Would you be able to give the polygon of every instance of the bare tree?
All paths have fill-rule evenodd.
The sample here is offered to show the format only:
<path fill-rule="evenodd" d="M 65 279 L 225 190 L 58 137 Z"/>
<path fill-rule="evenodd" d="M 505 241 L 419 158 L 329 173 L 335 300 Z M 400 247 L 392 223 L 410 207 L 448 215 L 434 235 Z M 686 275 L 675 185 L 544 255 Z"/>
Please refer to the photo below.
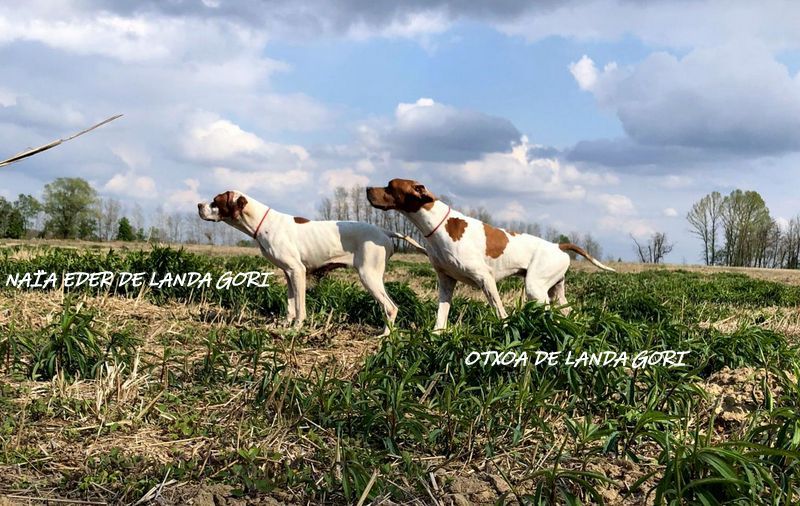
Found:
<path fill-rule="evenodd" d="M 121 212 L 121 205 L 119 201 L 110 198 L 100 199 L 98 203 L 98 237 L 102 240 L 108 241 L 114 239 Z"/>
<path fill-rule="evenodd" d="M 350 210 L 349 193 L 346 188 L 339 186 L 334 191 L 333 203 L 334 219 L 337 220 L 350 220 Z"/>
<path fill-rule="evenodd" d="M 717 240 L 721 224 L 721 217 L 723 198 L 719 192 L 712 192 L 695 203 L 687 215 L 687 219 L 691 226 L 691 232 L 699 237 L 703 243 L 703 259 L 707 265 L 714 265 L 718 262 L 717 255 Z"/>
<path fill-rule="evenodd" d="M 333 204 L 332 200 L 328 197 L 324 197 L 320 202 L 317 208 L 317 215 L 318 219 L 325 220 L 333 220 Z"/>
<path fill-rule="evenodd" d="M 642 263 L 651 263 L 656 264 L 661 263 L 664 257 L 672 251 L 674 244 L 668 242 L 666 233 L 660 232 L 655 232 L 645 244 L 640 244 L 632 234 L 631 237 L 635 244 L 638 257 Z"/>
<path fill-rule="evenodd" d="M 800 265 L 800 214 L 790 220 L 787 229 L 782 237 L 781 244 L 782 258 L 781 265 L 791 269 L 797 269 Z"/>
<path fill-rule="evenodd" d="M 587 233 L 583 236 L 582 243 L 583 248 L 593 257 L 596 258 L 602 258 L 602 248 L 600 244 L 594 238 L 590 233 Z"/>

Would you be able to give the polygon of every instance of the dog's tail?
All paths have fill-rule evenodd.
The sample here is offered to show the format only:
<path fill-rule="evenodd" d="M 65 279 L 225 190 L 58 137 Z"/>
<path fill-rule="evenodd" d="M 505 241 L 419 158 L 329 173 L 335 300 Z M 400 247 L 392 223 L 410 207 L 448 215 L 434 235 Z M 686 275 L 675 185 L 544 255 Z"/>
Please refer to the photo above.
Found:
<path fill-rule="evenodd" d="M 604 270 L 612 272 L 616 272 L 615 270 L 603 264 L 597 260 L 582 248 L 574 244 L 570 243 L 562 243 L 557 246 L 563 251 L 569 250 L 574 252 L 588 259 L 591 263 L 600 268 Z"/>
<path fill-rule="evenodd" d="M 427 255 L 427 252 L 424 247 L 411 237 L 397 232 L 386 229 L 381 229 L 385 234 L 391 238 L 395 238 L 400 239 L 405 241 L 409 244 L 415 249 L 419 252 Z"/>

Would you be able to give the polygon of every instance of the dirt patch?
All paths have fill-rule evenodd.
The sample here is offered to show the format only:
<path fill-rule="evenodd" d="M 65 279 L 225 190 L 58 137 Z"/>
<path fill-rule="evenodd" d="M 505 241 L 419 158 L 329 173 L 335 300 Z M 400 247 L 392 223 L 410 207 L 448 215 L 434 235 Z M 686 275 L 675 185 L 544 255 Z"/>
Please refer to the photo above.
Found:
<path fill-rule="evenodd" d="M 633 485 L 644 476 L 653 471 L 652 467 L 645 464 L 639 464 L 626 460 L 608 457 L 610 458 L 593 462 L 586 465 L 587 469 L 604 475 L 614 482 L 602 485 L 598 489 L 606 505 L 612 506 L 617 505 L 654 505 L 654 494 L 649 492 L 657 483 L 657 474 L 651 476 L 640 485 L 636 490 L 632 490 Z"/>
<path fill-rule="evenodd" d="M 774 375 L 763 370 L 746 367 L 731 369 L 726 367 L 710 376 L 703 386 L 704 390 L 710 395 L 709 404 L 714 407 L 714 413 L 718 423 L 736 425 L 745 423 L 751 413 L 764 406 L 767 390 L 774 397 L 780 396 L 783 392 Z"/>

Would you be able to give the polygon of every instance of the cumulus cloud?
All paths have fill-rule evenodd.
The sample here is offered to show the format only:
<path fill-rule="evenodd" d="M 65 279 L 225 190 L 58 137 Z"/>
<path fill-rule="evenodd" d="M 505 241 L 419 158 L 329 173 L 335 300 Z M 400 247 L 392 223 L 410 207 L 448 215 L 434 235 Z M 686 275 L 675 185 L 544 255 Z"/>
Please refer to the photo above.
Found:
<path fill-rule="evenodd" d="M 669 148 L 668 156 L 693 155 L 692 150 L 708 150 L 758 155 L 779 153 L 800 149 L 800 80 L 794 76 L 763 47 L 748 45 L 731 45 L 722 47 L 696 49 L 679 58 L 665 52 L 653 53 L 638 65 L 623 69 L 609 64 L 600 72 L 586 56 L 572 66 L 582 70 L 573 72 L 580 87 L 591 92 L 601 106 L 614 110 L 629 138 L 641 147 L 638 153 L 619 154 L 641 162 L 643 152 L 656 156 L 665 154 L 663 150 Z M 594 158 L 613 162 L 613 144 L 600 145 L 603 156 Z M 587 159 L 586 152 L 597 146 L 577 146 L 571 156 Z"/>
<path fill-rule="evenodd" d="M 294 187 L 301 187 L 311 180 L 311 174 L 307 171 L 296 169 L 284 171 L 270 171 L 266 170 L 252 171 L 244 171 L 232 169 L 225 167 L 215 167 L 213 171 L 213 176 L 218 185 L 223 185 L 227 189 L 246 191 L 256 189 L 263 193 L 277 195 L 281 192 Z"/>
<path fill-rule="evenodd" d="M 393 157 L 409 161 L 458 162 L 477 159 L 485 153 L 510 152 L 513 144 L 519 141 L 521 134 L 509 120 L 475 111 L 461 109 L 438 103 L 429 98 L 421 98 L 413 103 L 401 103 L 397 106 L 393 123 L 386 128 L 375 131 L 368 128 L 361 132 L 365 142 L 381 147 L 390 152 Z"/>
<path fill-rule="evenodd" d="M 645 238 L 651 236 L 656 230 L 652 223 L 647 220 L 639 218 L 622 218 L 615 216 L 606 216 L 599 219 L 597 223 L 600 229 L 607 232 L 620 233 L 626 235 L 631 235 L 638 239 Z"/>
<path fill-rule="evenodd" d="M 628 216 L 636 214 L 636 209 L 630 198 L 621 194 L 607 194 L 592 195 L 591 199 L 603 206 L 604 210 L 610 215 L 615 216 Z"/>
<path fill-rule="evenodd" d="M 128 171 L 124 173 L 117 173 L 105 183 L 102 189 L 107 192 L 123 196 L 132 197 L 139 199 L 151 199 L 157 196 L 155 181 L 151 177 L 139 175 L 132 171 Z"/>
<path fill-rule="evenodd" d="M 617 41 L 625 37 L 634 37 L 651 45 L 682 48 L 719 45 L 736 40 L 759 39 L 772 49 L 781 50 L 800 47 L 800 33 L 797 29 L 797 17 L 800 13 L 800 4 L 779 1 L 750 2 L 745 0 L 704 0 L 689 2 L 634 2 L 627 0 L 582 0 L 542 6 L 527 9 L 508 19 L 496 19 L 495 24 L 505 33 L 524 37 L 531 42 L 555 36 L 587 42 L 600 41 Z"/>
<path fill-rule="evenodd" d="M 324 171 L 321 175 L 321 180 L 323 184 L 318 188 L 318 193 L 323 194 L 328 194 L 337 187 L 342 187 L 349 188 L 355 185 L 365 186 L 369 183 L 369 179 L 366 175 L 358 173 L 352 169 L 340 169 L 336 170 L 330 170 Z"/>
<path fill-rule="evenodd" d="M 188 178 L 183 181 L 184 187 L 173 190 L 168 194 L 167 201 L 170 204 L 181 209 L 194 209 L 197 203 L 204 200 L 199 193 L 200 182 L 196 179 L 192 178 Z"/>
<path fill-rule="evenodd" d="M 522 0 L 506 0 L 502 2 L 467 2 L 448 0 L 415 0 L 408 2 L 366 2 L 350 0 L 270 0 L 266 2 L 182 2 L 94 0 L 89 4 L 127 16 L 156 11 L 163 15 L 229 20 L 249 26 L 258 26 L 273 34 L 291 38 L 297 38 L 312 35 L 344 35 L 359 39 L 372 36 L 418 38 L 425 35 L 444 31 L 457 19 L 500 20 L 509 19 L 531 8 L 531 4 Z M 539 2 L 545 8 L 552 2 Z"/>
<path fill-rule="evenodd" d="M 524 221 L 527 217 L 527 209 L 519 201 L 511 201 L 499 211 L 498 218 L 505 221 Z"/>
<path fill-rule="evenodd" d="M 80 112 L 74 103 L 64 103 L 56 104 L 47 102 L 28 95 L 19 95 L 6 90 L 4 94 L 0 93 L 0 122 L 23 125 L 27 128 L 40 129 L 51 132 L 55 129 L 74 128 L 86 126 L 87 120 L 84 114 Z"/>
<path fill-rule="evenodd" d="M 192 117 L 188 123 L 186 131 L 181 140 L 184 155 L 192 160 L 209 164 L 232 163 L 240 167 L 251 168 L 255 167 L 283 169 L 298 169 L 309 161 L 309 155 L 305 148 L 299 145 L 274 143 L 266 141 L 254 133 L 245 130 L 233 122 L 210 113 L 201 112 Z"/>
<path fill-rule="evenodd" d="M 525 195 L 544 201 L 570 200 L 583 199 L 586 195 L 586 185 L 615 184 L 616 177 L 587 171 L 582 171 L 556 157 L 546 158 L 534 156 L 537 151 L 524 135 L 510 153 L 491 153 L 483 155 L 481 159 L 467 162 L 457 166 L 451 166 L 447 176 L 459 184 L 459 191 L 466 193 L 473 191 L 498 195 Z"/>

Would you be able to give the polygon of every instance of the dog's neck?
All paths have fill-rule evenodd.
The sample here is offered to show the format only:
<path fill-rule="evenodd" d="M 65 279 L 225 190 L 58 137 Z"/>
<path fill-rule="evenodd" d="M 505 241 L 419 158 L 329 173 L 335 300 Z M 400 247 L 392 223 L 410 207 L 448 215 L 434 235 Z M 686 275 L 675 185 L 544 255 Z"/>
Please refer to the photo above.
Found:
<path fill-rule="evenodd" d="M 228 222 L 234 227 L 253 238 L 257 228 L 260 223 L 259 235 L 269 228 L 270 222 L 270 218 L 279 214 L 277 211 L 247 196 L 247 204 L 242 211 L 241 219 Z M 262 221 L 269 208 L 269 215 Z"/>
<path fill-rule="evenodd" d="M 438 226 L 437 231 L 444 226 L 443 221 L 448 214 L 450 206 L 441 201 L 435 200 L 428 210 L 424 206 L 415 212 L 402 212 L 406 217 L 416 225 L 423 235 L 430 234 Z M 455 211 L 450 210 L 450 217 Z"/>

